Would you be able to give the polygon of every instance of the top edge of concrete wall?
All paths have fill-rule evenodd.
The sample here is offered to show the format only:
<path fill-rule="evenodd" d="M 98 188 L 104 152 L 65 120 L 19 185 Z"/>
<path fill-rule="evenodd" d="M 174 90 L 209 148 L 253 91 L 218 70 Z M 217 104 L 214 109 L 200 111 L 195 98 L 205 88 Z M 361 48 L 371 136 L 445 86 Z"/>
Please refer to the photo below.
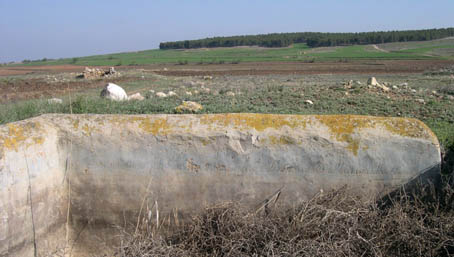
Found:
<path fill-rule="evenodd" d="M 139 133 L 145 133 L 157 136 L 169 136 L 173 134 L 190 133 L 200 130 L 215 133 L 231 129 L 236 131 L 252 133 L 256 132 L 265 133 L 280 130 L 292 130 L 294 134 L 301 130 L 327 136 L 337 141 L 345 143 L 346 148 L 351 150 L 355 155 L 360 149 L 360 138 L 355 138 L 358 134 L 371 132 L 385 136 L 393 136 L 430 141 L 439 148 L 439 142 L 434 133 L 422 122 L 413 118 L 364 116 L 358 115 L 293 115 L 271 114 L 233 113 L 225 114 L 185 114 L 123 115 L 79 114 L 72 115 L 66 114 L 46 114 L 30 119 L 10 123 L 0 126 L 0 157 L 2 151 L 11 150 L 17 151 L 20 147 L 27 147 L 34 144 L 43 144 L 46 127 L 53 127 L 87 136 L 93 133 L 102 133 L 112 128 L 126 126 Z M 271 137 L 269 140 L 271 144 L 289 144 L 284 137 L 276 138 Z"/>

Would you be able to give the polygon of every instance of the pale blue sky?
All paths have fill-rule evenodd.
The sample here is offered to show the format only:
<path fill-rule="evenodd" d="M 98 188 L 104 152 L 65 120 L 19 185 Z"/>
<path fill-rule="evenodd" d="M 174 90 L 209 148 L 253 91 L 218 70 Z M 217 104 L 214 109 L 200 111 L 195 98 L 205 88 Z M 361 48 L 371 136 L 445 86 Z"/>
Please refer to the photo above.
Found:
<path fill-rule="evenodd" d="M 273 0 L 243 0 L 181 1 L 171 0 L 167 1 L 103 0 L 97 1 L 81 0 L 77 1 L 63 0 L 0 0 L 0 63 L 28 59 L 56 58 L 82 56 L 158 48 L 159 42 L 220 36 L 285 32 L 303 32 L 307 31 L 328 32 L 357 32 L 387 30 L 397 30 L 454 27 L 454 0 L 432 1 L 424 0 L 384 0 L 380 1 L 352 0 L 345 1 L 325 0 L 313 1 Z"/>

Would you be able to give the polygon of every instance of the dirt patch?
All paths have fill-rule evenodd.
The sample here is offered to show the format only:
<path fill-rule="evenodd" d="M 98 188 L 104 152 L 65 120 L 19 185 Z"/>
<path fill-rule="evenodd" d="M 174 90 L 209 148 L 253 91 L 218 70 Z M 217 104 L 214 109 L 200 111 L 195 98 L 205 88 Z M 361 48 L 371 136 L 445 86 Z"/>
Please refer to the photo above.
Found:
<path fill-rule="evenodd" d="M 30 79 L 24 80 L 20 79 L 9 81 L 8 80 L 0 81 L 0 87 L 1 91 L 0 98 L 0 103 L 5 103 L 20 100 L 42 98 L 48 98 L 65 94 L 71 92 L 75 92 L 92 88 L 98 88 L 104 86 L 106 83 L 111 82 L 116 83 L 130 81 L 134 79 L 130 77 L 122 77 L 120 78 L 98 80 L 84 80 L 72 82 L 50 83 L 41 79 Z"/>
<path fill-rule="evenodd" d="M 155 72 L 162 75 L 179 76 L 194 76 L 210 74 L 221 75 L 261 75 L 284 74 L 370 74 L 377 73 L 381 74 L 388 73 L 419 73 L 429 69 L 440 68 L 454 64 L 454 60 L 355 60 L 346 62 L 317 62 L 313 63 L 295 62 L 268 62 L 229 64 L 189 64 L 185 65 L 167 64 L 158 64 L 139 66 L 124 66 L 114 67 L 118 70 L 123 70 L 144 69 Z M 16 75 L 36 73 L 82 72 L 85 66 L 67 65 L 61 65 L 57 66 L 37 66 L 15 67 L 0 67 L 0 76 Z M 107 69 L 110 67 L 97 67 Z"/>
<path fill-rule="evenodd" d="M 277 74 L 281 75 L 296 74 L 384 74 L 407 73 L 421 73 L 427 70 L 437 67 L 443 67 L 454 63 L 454 61 L 438 60 L 402 60 L 398 61 L 362 61 L 340 62 L 304 63 L 273 62 L 271 63 L 246 63 L 234 64 L 212 65 L 168 65 L 166 70 L 161 68 L 153 71 L 161 75 L 174 76 L 191 76 L 214 75 L 268 75 Z"/>

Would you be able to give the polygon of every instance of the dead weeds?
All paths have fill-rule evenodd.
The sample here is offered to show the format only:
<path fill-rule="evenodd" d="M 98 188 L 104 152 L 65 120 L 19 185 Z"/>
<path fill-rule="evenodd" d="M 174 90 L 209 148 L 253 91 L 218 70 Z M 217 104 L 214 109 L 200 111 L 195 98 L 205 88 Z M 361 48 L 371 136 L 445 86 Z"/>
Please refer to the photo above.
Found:
<path fill-rule="evenodd" d="M 438 191 L 434 185 L 419 186 L 414 192 L 402 191 L 387 200 L 387 204 L 367 203 L 352 195 L 346 188 L 318 194 L 308 201 L 301 203 L 298 207 L 287 209 L 273 208 L 266 213 L 248 210 L 231 203 L 206 208 L 200 215 L 193 216 L 191 221 L 183 225 L 170 227 L 158 226 L 149 219 L 141 224 L 142 229 L 140 233 L 132 234 L 122 233 L 122 246 L 116 255 L 121 257 L 138 256 L 450 256 L 454 254 L 454 192 L 452 188 L 452 181 L 445 180 Z"/>

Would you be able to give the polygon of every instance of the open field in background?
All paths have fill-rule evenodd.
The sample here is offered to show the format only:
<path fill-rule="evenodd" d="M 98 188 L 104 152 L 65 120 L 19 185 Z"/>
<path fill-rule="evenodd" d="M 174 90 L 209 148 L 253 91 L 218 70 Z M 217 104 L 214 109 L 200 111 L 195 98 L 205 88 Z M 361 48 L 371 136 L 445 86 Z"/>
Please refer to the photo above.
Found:
<path fill-rule="evenodd" d="M 448 38 L 439 40 L 418 42 L 409 42 L 380 44 L 375 47 L 372 45 L 360 45 L 331 47 L 309 48 L 305 43 L 295 44 L 289 47 L 277 48 L 249 47 L 215 48 L 208 48 L 181 50 L 150 50 L 83 57 L 79 57 L 62 59 L 57 60 L 35 61 L 19 65 L 66 65 L 70 64 L 74 65 L 91 66 L 128 66 L 152 64 L 178 64 L 183 65 L 188 64 L 237 64 L 243 62 L 300 62 L 307 63 L 333 61 L 365 60 L 414 60 L 437 59 L 454 59 L 454 38 Z"/>

